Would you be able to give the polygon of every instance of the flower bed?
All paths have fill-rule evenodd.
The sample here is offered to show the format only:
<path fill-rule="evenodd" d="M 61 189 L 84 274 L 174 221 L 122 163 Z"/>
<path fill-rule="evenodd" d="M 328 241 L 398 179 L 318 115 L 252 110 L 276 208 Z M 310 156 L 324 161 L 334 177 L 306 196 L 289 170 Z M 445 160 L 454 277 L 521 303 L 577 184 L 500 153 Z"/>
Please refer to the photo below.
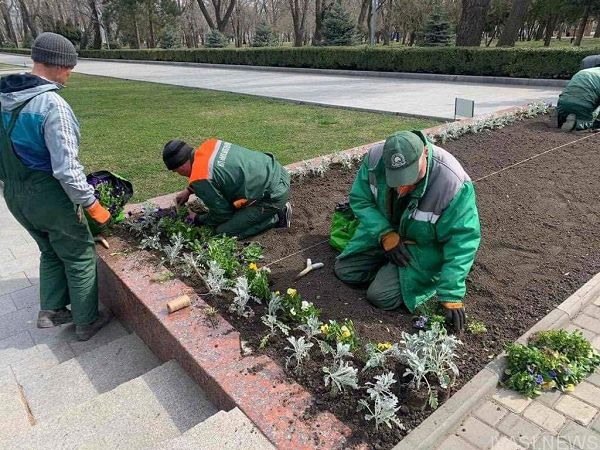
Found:
<path fill-rule="evenodd" d="M 597 138 L 593 137 L 476 183 L 483 233 L 482 247 L 470 278 L 466 303 L 471 325 L 459 344 L 433 324 L 430 331 L 415 335 L 413 317 L 405 312 L 382 312 L 367 305 L 364 290 L 350 288 L 337 281 L 332 272 L 335 253 L 325 244 L 333 205 L 345 198 L 354 176 L 354 170 L 339 168 L 318 176 L 296 179 L 293 184 L 294 226 L 289 230 L 273 230 L 253 240 L 264 247 L 264 259 L 260 259 L 257 245 L 239 246 L 228 239 L 206 243 L 205 230 L 194 229 L 172 218 L 162 221 L 174 238 L 153 240 L 150 232 L 143 245 L 151 248 L 162 247 L 161 256 L 142 253 L 138 258 L 157 263 L 161 257 L 183 269 L 180 273 L 217 310 L 232 322 L 246 342 L 247 351 L 269 355 L 287 369 L 287 374 L 313 393 L 315 401 L 304 413 L 307 418 L 329 410 L 351 427 L 355 439 L 379 448 L 390 448 L 429 414 L 433 406 L 467 381 L 494 356 L 600 269 L 598 219 L 598 159 L 588 155 L 597 151 Z M 458 157 L 475 180 L 525 158 L 581 137 L 548 129 L 536 118 L 497 131 L 472 134 L 444 145 Z M 421 375 L 428 367 L 420 367 L 428 348 L 444 349 L 443 371 Z M 294 281 L 295 275 L 303 268 L 306 258 L 325 263 L 325 268 Z M 176 257 L 191 253 L 190 237 L 205 243 L 194 254 L 205 256 L 178 261 Z M 270 265 L 272 286 L 265 287 L 266 265 L 299 251 L 297 255 Z M 451 385 L 455 374 L 452 363 L 456 364 L 459 373 L 450 391 L 442 387 Z M 226 288 L 232 288 L 234 293 L 216 294 Z M 210 262 L 222 258 L 218 267 Z M 430 406 L 423 411 L 419 410 L 427 402 Z M 432 395 L 412 395 L 421 391 Z M 208 296 L 206 285 L 214 292 Z M 215 313 L 207 309 L 207 318 Z M 432 319 L 434 312 L 424 311 Z"/>

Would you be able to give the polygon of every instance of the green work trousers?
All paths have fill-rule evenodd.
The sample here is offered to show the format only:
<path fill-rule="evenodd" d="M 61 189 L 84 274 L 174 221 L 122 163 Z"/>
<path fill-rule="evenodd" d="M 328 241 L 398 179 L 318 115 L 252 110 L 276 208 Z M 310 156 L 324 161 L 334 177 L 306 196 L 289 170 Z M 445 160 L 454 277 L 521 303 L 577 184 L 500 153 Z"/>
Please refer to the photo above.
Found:
<path fill-rule="evenodd" d="M 593 114 L 596 108 L 592 105 L 586 105 L 578 103 L 573 103 L 559 99 L 557 106 L 558 115 L 558 123 L 561 127 L 569 114 L 576 114 L 576 121 L 575 130 L 582 130 L 594 128 L 594 119 Z"/>
<path fill-rule="evenodd" d="M 399 270 L 398 266 L 390 262 L 385 256 L 383 250 L 379 249 L 372 249 L 360 253 L 349 255 L 343 258 L 335 260 L 334 272 L 339 279 L 349 284 L 364 284 L 369 283 L 366 296 L 367 300 L 376 307 L 385 310 L 395 310 L 403 304 L 399 276 Z"/>
<path fill-rule="evenodd" d="M 52 174 L 27 168 L 15 155 L 9 136 L 15 121 L 15 112 L 7 131 L 1 123 L 0 132 L 0 180 L 4 182 L 4 195 L 8 208 L 17 220 L 29 233 L 36 242 L 40 250 L 40 304 L 42 310 L 60 309 L 70 304 L 74 323 L 79 326 L 92 323 L 98 316 L 97 272 L 94 242 L 83 214 L 77 214 L 76 206 L 72 203 L 57 180 L 53 178 Z"/>
<path fill-rule="evenodd" d="M 277 184 L 269 195 L 269 199 L 264 199 L 246 207 L 244 207 L 235 212 L 231 219 L 223 223 L 219 224 L 216 228 L 217 234 L 224 234 L 232 236 L 236 236 L 240 239 L 245 239 L 258 234 L 272 228 L 278 224 L 278 212 L 284 208 L 289 197 L 289 191 L 290 185 L 288 173 L 283 173 L 281 179 Z"/>

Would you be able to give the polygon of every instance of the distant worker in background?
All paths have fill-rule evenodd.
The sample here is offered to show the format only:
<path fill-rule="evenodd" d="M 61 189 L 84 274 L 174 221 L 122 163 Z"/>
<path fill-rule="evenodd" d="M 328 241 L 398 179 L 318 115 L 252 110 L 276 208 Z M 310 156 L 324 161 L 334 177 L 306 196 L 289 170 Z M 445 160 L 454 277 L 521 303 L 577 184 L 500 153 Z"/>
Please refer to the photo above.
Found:
<path fill-rule="evenodd" d="M 564 131 L 583 130 L 600 128 L 600 122 L 594 118 L 594 112 L 600 105 L 600 66 L 581 70 L 575 74 L 565 87 L 559 98 L 556 109 L 552 112 L 550 126 L 559 128 Z"/>

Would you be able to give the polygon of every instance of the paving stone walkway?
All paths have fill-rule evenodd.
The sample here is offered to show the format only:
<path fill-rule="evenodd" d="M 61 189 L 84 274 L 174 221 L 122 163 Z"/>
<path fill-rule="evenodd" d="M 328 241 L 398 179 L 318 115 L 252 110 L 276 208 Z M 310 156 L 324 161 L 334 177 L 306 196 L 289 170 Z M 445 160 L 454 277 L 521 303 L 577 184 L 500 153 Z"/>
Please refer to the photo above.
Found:
<path fill-rule="evenodd" d="M 577 386 L 573 392 L 563 393 L 556 391 L 545 393 L 535 399 L 528 399 L 513 392 L 500 388 L 494 390 L 484 398 L 479 403 L 460 425 L 439 445 L 438 450 L 473 450 L 477 449 L 510 450 L 532 449 L 539 450 L 589 450 L 600 449 L 600 370 L 597 371 Z M 562 327 L 568 330 L 580 330 L 591 341 L 595 348 L 600 349 L 600 293 L 596 293 L 589 304 L 566 325 Z"/>

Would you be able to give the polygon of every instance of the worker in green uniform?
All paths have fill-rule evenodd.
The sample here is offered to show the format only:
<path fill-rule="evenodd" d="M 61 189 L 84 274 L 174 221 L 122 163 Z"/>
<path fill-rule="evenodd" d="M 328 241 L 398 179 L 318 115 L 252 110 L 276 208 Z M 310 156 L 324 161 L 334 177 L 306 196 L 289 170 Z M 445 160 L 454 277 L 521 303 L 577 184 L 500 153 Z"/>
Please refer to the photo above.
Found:
<path fill-rule="evenodd" d="M 436 295 L 444 310 L 447 320 L 453 324 L 456 331 L 462 330 L 466 321 L 463 300 L 466 290 L 465 281 L 472 265 L 480 242 L 480 228 L 473 184 L 459 162 L 447 151 L 431 144 L 420 131 L 394 133 L 382 144 L 374 145 L 365 157 L 350 192 L 350 205 L 359 223 L 354 235 L 336 261 L 334 270 L 338 278 L 350 284 L 370 283 L 366 294 L 367 300 L 380 309 L 393 310 L 404 304 L 412 313 L 415 308 Z"/>
<path fill-rule="evenodd" d="M 600 122 L 594 120 L 593 113 L 600 105 L 600 67 L 593 67 L 587 69 L 581 70 L 575 74 L 565 87 L 559 98 L 556 109 L 552 112 L 551 126 L 560 128 L 565 131 L 592 129 L 593 128 L 600 128 Z"/>
<path fill-rule="evenodd" d="M 244 239 L 275 227 L 286 228 L 290 226 L 292 208 L 288 201 L 290 185 L 290 175 L 271 154 L 254 151 L 217 139 L 208 139 L 195 150 L 185 142 L 178 140 L 168 141 L 163 150 L 163 160 L 167 168 L 189 179 L 188 187 L 177 195 L 176 202 L 179 206 L 187 203 L 192 192 L 208 207 L 208 212 L 200 215 L 191 214 L 196 225 L 207 225 L 215 228 L 216 232 Z"/>
<path fill-rule="evenodd" d="M 0 134 L 0 179 L 3 183 L 4 198 L 10 211 L 36 242 L 40 251 L 40 299 L 41 307 L 36 325 L 42 329 L 74 321 L 77 338 L 86 341 L 111 319 L 108 313 L 98 311 L 96 256 L 94 242 L 81 208 L 86 209 L 90 217 L 101 226 L 109 222 L 110 214 L 95 198 L 93 187 L 88 184 L 78 157 L 79 143 L 79 125 L 70 107 L 57 92 L 66 83 L 77 60 L 77 53 L 69 40 L 55 33 L 41 33 L 34 42 L 31 51 L 33 66 L 31 73 L 6 76 L 0 80 L 0 103 L 1 107 Z"/>

